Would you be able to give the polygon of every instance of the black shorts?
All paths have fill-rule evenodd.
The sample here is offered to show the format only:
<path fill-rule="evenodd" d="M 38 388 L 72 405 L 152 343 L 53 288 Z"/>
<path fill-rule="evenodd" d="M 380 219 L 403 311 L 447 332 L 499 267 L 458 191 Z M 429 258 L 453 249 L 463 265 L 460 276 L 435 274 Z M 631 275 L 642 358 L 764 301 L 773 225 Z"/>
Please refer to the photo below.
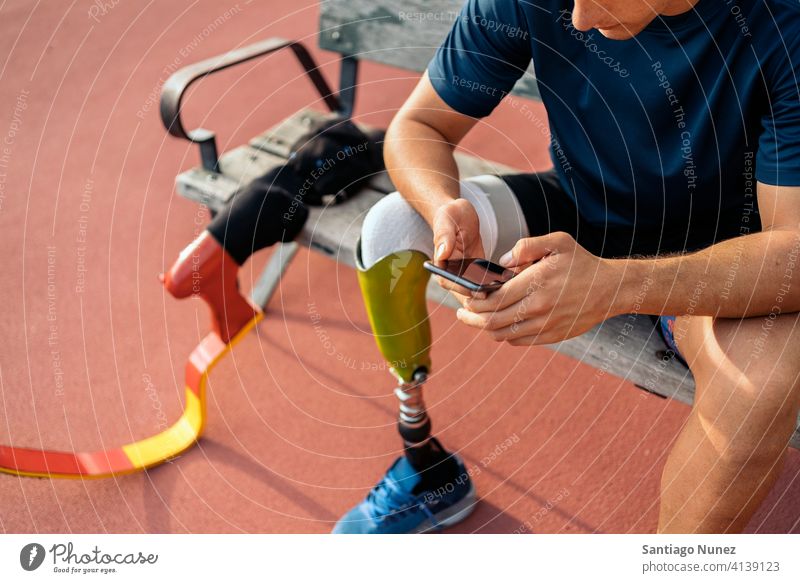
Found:
<path fill-rule="evenodd" d="M 715 243 L 741 235 L 743 209 L 729 210 L 717 217 L 700 217 L 692 222 L 677 218 L 674 222 L 666 221 L 661 228 L 633 228 L 591 223 L 581 216 L 572 198 L 563 188 L 554 170 L 541 173 L 515 174 L 500 176 L 514 193 L 523 211 L 531 236 L 538 236 L 561 230 L 572 235 L 578 243 L 595 255 L 608 258 L 618 257 L 647 256 L 681 253 L 699 250 Z M 761 230 L 756 207 L 752 212 L 747 226 L 752 233 Z"/>

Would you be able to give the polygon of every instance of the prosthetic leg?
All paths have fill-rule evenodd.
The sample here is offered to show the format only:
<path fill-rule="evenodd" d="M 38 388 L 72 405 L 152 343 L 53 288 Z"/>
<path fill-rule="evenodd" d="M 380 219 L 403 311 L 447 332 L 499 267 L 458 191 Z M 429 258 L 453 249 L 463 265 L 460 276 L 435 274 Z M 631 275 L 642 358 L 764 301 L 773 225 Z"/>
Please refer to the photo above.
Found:
<path fill-rule="evenodd" d="M 389 364 L 391 373 L 396 377 L 398 384 L 395 393 L 400 402 L 399 430 L 408 448 L 428 440 L 431 427 L 422 396 L 422 387 L 431 368 L 430 350 L 431 333 L 425 301 L 426 287 L 431 274 L 421 266 L 428 256 L 417 250 L 405 250 L 387 255 L 367 270 L 361 261 L 361 242 L 359 238 L 356 250 L 356 265 L 358 278 L 370 323 L 380 352 Z"/>
<path fill-rule="evenodd" d="M 387 255 L 366 270 L 361 258 L 361 239 L 356 248 L 356 269 L 368 316 L 379 350 L 390 366 L 390 371 L 399 383 L 394 392 L 399 402 L 398 430 L 403 440 L 406 456 L 417 471 L 427 472 L 427 478 L 452 468 L 436 467 L 451 465 L 446 453 L 437 440 L 431 437 L 431 420 L 427 413 L 423 397 L 423 386 L 431 370 L 431 332 L 426 303 L 426 288 L 431 274 L 422 266 L 428 255 L 412 248 Z"/>
<path fill-rule="evenodd" d="M 355 257 L 356 268 L 369 319 L 379 350 L 388 363 L 398 383 L 395 393 L 399 401 L 398 429 L 405 447 L 405 455 L 398 458 L 364 500 L 345 514 L 333 528 L 334 534 L 395 534 L 425 532 L 457 523 L 471 513 L 476 501 L 475 491 L 463 462 L 456 455 L 447 453 L 431 434 L 431 422 L 423 402 L 422 388 L 431 370 L 431 333 L 426 304 L 426 289 L 430 276 L 422 264 L 430 254 L 414 248 L 402 249 L 406 242 L 384 236 L 381 240 L 399 250 L 382 256 L 374 254 L 376 247 L 368 247 L 366 257 L 362 257 L 362 240 L 357 241 Z M 391 209 L 392 199 L 383 199 L 378 214 Z M 407 236 L 413 229 L 401 231 Z"/>
<path fill-rule="evenodd" d="M 399 401 L 398 429 L 404 443 L 405 455 L 397 459 L 363 501 L 346 513 L 333 528 L 333 533 L 388 534 L 423 532 L 451 525 L 463 520 L 473 509 L 477 500 L 469 471 L 457 454 L 447 452 L 432 434 L 431 422 L 423 398 L 423 386 L 431 372 L 431 329 L 427 313 L 426 290 L 431 275 L 423 266 L 423 262 L 433 255 L 433 233 L 426 221 L 398 191 L 387 195 L 370 209 L 364 219 L 354 258 L 358 278 L 370 324 L 379 350 L 387 362 L 398 384 L 395 393 Z M 490 259 L 506 251 L 527 233 L 523 216 L 513 193 L 500 177 L 483 175 L 461 182 L 461 196 L 472 204 L 478 216 L 485 256 Z"/>

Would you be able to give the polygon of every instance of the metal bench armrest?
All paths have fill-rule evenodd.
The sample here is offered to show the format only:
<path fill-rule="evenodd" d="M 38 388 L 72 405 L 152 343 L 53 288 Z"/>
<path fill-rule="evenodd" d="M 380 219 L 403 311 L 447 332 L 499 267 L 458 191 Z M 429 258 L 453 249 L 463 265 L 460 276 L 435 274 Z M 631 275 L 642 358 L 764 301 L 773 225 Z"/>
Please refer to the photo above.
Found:
<path fill-rule="evenodd" d="M 186 91 L 195 81 L 222 70 L 277 51 L 286 48 L 290 49 L 304 69 L 307 75 L 330 110 L 335 111 L 340 109 L 339 100 L 330 88 L 310 53 L 301 43 L 277 37 L 273 37 L 185 67 L 177 71 L 168 78 L 162 89 L 160 103 L 160 113 L 163 124 L 171 135 L 188 140 L 200 146 L 202 164 L 205 169 L 217 172 L 218 156 L 214 132 L 202 128 L 186 131 L 181 120 L 181 102 Z"/>

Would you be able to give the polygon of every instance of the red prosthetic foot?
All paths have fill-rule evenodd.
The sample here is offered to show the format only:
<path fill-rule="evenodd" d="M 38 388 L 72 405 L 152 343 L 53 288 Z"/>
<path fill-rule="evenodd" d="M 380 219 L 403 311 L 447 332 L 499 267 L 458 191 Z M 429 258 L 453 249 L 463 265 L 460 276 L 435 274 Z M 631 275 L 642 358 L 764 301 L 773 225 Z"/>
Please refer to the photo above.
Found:
<path fill-rule="evenodd" d="M 228 343 L 258 312 L 239 292 L 237 282 L 239 265 L 206 229 L 202 234 L 183 250 L 176 261 L 168 272 L 159 276 L 169 293 L 179 299 L 195 295 L 200 296 L 210 307 L 213 327 L 224 343 Z"/>

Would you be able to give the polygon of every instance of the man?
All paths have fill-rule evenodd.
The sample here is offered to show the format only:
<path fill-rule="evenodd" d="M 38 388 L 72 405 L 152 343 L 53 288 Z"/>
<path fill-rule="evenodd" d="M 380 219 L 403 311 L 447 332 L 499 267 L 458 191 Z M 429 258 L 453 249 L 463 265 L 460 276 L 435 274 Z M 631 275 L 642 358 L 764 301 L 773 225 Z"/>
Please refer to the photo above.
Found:
<path fill-rule="evenodd" d="M 386 358 L 407 352 L 387 340 L 425 323 L 402 309 L 398 295 L 376 283 L 389 262 L 402 291 L 418 294 L 420 276 L 397 277 L 398 265 L 419 274 L 417 257 L 453 258 L 485 255 L 515 269 L 519 275 L 490 296 L 475 297 L 441 279 L 463 304 L 457 319 L 511 345 L 548 344 L 578 335 L 610 317 L 628 313 L 660 315 L 666 340 L 690 367 L 697 384 L 694 407 L 672 448 L 662 475 L 659 532 L 741 532 L 776 480 L 800 408 L 800 275 L 800 93 L 796 82 L 800 59 L 800 7 L 783 0 L 576 0 L 574 4 L 553 0 L 468 0 L 447 38 L 388 130 L 385 147 L 386 164 L 399 191 L 383 200 L 366 217 L 358 251 L 359 276 L 378 345 Z M 340 520 L 335 532 L 416 532 L 455 523 L 469 513 L 476 496 L 462 462 L 431 436 L 420 388 L 430 367 L 425 357 L 394 365 L 401 404 L 400 430 L 407 450 L 363 502 Z M 544 174 L 485 177 L 460 182 L 452 154 L 455 145 L 506 96 L 532 59 L 550 125 L 553 171 Z M 381 313 L 385 305 L 403 314 L 400 321 Z M 414 342 L 425 345 L 425 328 Z"/>

